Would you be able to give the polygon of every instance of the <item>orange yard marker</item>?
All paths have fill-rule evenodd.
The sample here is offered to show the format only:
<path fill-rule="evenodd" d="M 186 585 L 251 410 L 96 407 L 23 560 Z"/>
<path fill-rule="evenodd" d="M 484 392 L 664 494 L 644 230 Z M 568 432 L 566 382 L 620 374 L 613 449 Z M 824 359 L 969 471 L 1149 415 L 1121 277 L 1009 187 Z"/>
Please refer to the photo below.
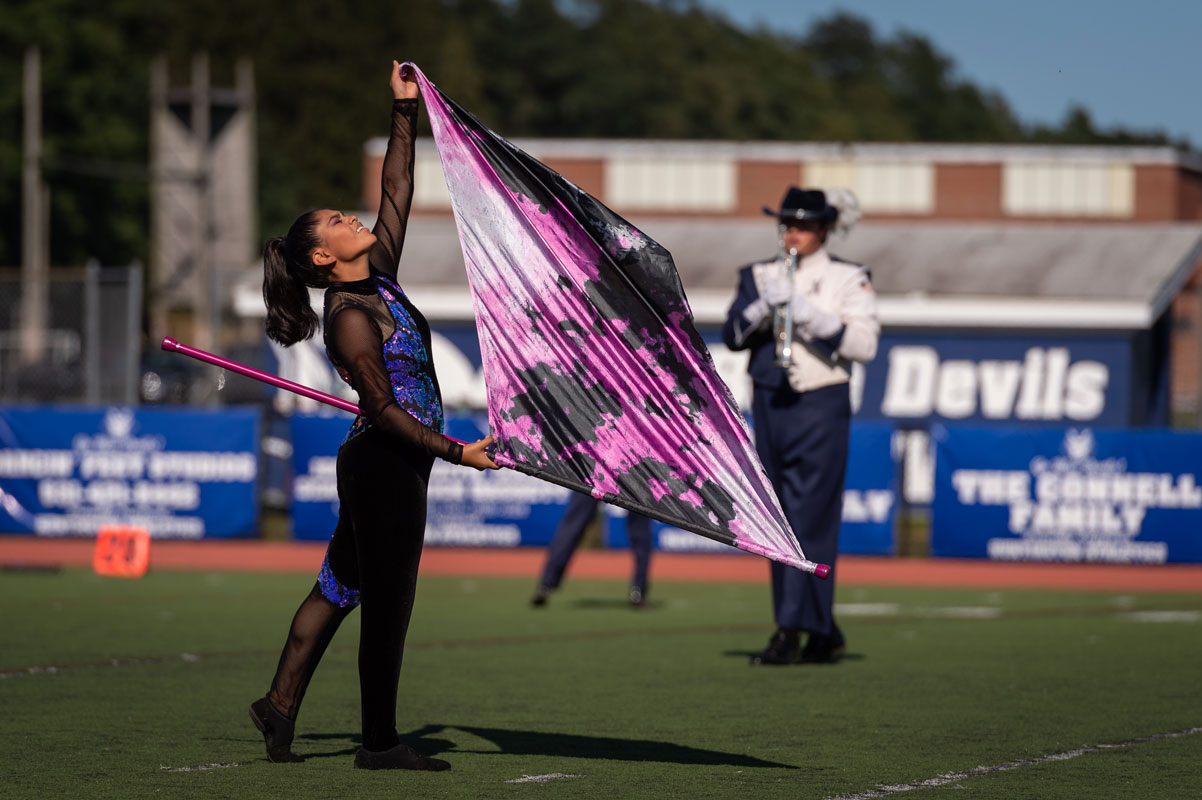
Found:
<path fill-rule="evenodd" d="M 92 566 L 97 574 L 118 577 L 134 578 L 143 576 L 147 572 L 149 561 L 150 535 L 147 529 L 123 525 L 104 525 L 98 531 Z"/>

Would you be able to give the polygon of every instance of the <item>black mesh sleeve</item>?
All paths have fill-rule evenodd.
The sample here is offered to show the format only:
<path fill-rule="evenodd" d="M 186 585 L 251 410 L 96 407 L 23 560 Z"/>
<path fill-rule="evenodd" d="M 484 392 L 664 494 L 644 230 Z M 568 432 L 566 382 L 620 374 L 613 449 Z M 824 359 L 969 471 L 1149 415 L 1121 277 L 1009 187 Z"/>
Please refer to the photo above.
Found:
<path fill-rule="evenodd" d="M 403 440 L 409 445 L 436 457 L 458 464 L 462 457 L 462 445 L 423 424 L 396 403 L 389 378 L 384 366 L 381 334 L 375 322 L 361 309 L 349 307 L 337 313 L 333 319 L 327 321 L 327 341 L 335 358 L 349 373 L 352 388 L 358 393 L 360 410 L 372 424 Z"/>
<path fill-rule="evenodd" d="M 417 99 L 394 99 L 390 134 L 381 174 L 381 198 L 377 221 L 372 231 L 378 238 L 369 255 L 370 266 L 392 278 L 396 277 L 404 242 L 413 193 L 413 179 L 415 156 L 414 146 L 418 111 Z"/>

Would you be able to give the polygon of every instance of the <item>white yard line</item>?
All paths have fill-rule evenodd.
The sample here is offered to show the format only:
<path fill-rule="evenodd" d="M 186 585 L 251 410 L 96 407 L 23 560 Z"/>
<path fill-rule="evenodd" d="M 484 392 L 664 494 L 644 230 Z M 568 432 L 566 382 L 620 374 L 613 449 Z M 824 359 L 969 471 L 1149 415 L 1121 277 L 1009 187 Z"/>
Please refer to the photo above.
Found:
<path fill-rule="evenodd" d="M 920 617 L 929 618 L 956 619 L 988 619 L 999 618 L 1003 616 L 1003 609 L 995 606 L 968 606 L 964 607 L 923 607 L 915 610 L 915 615 Z"/>
<path fill-rule="evenodd" d="M 63 665 L 41 665 L 0 672 L 0 679 L 4 679 L 43 675 L 54 675 L 69 671 L 114 668 L 165 663 L 177 659 L 187 662 L 198 662 L 201 658 L 194 654 L 185 652 L 175 656 L 119 658 L 114 658 L 103 662 Z"/>
<path fill-rule="evenodd" d="M 1202 733 L 1202 726 L 1178 731 L 1151 735 L 1114 743 L 1086 746 L 1071 750 L 1030 759 L 1021 759 L 999 765 L 979 766 L 970 770 L 948 773 L 931 778 L 902 784 L 880 785 L 864 792 L 828 798 L 826 800 L 874 800 L 917 789 L 940 787 L 975 777 L 1058 761 L 1064 761 L 1083 755 L 1128 747 L 1138 744 L 1182 737 Z"/>
<path fill-rule="evenodd" d="M 520 778 L 503 781 L 508 784 L 533 783 L 545 783 L 554 780 L 566 779 L 580 777 L 582 776 L 577 774 L 553 773 L 534 776 L 524 775 Z"/>
<path fill-rule="evenodd" d="M 835 603 L 834 612 L 839 616 L 897 616 L 902 609 L 898 603 L 874 603 L 862 602 L 860 603 Z"/>
<path fill-rule="evenodd" d="M 1163 610 L 1159 611 L 1143 611 L 1129 612 L 1119 615 L 1122 618 L 1137 622 L 1157 623 L 1162 622 L 1184 622 L 1189 623 L 1202 621 L 1202 611 L 1193 610 L 1185 611 Z"/>

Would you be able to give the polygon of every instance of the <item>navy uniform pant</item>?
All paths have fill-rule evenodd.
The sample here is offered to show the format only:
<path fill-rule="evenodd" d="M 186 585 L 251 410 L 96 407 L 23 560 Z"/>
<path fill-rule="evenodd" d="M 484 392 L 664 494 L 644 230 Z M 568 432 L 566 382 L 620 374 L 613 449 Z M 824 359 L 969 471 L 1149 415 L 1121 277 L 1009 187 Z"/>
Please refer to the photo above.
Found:
<path fill-rule="evenodd" d="M 547 558 L 540 583 L 549 588 L 558 588 L 569 562 L 583 537 L 585 531 L 600 501 L 584 493 L 573 493 L 548 549 Z M 649 518 L 631 511 L 627 518 L 627 528 L 630 545 L 635 561 L 631 586 L 646 594 L 652 538 Z"/>
<path fill-rule="evenodd" d="M 843 383 L 798 394 L 788 388 L 773 390 L 755 387 L 753 402 L 756 448 L 798 542 L 808 560 L 834 566 L 837 554 L 849 441 L 850 404 L 848 384 Z M 833 627 L 834 572 L 826 579 L 772 561 L 771 566 L 772 595 L 776 625 L 827 636 Z"/>

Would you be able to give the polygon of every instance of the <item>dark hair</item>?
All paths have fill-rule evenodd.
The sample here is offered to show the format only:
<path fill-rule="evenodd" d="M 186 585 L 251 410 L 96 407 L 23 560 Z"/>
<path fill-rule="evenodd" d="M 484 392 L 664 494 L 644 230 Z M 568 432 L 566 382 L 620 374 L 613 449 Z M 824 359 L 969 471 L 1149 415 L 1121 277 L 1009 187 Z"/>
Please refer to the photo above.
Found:
<path fill-rule="evenodd" d="M 263 295 L 267 309 L 266 332 L 271 339 L 287 347 L 310 337 L 316 332 L 319 320 L 310 303 L 308 287 L 323 288 L 329 284 L 329 268 L 316 266 L 312 260 L 312 252 L 323 244 L 317 233 L 318 217 L 315 209 L 301 215 L 292 224 L 286 236 L 269 238 L 265 244 L 263 253 L 264 267 Z"/>

